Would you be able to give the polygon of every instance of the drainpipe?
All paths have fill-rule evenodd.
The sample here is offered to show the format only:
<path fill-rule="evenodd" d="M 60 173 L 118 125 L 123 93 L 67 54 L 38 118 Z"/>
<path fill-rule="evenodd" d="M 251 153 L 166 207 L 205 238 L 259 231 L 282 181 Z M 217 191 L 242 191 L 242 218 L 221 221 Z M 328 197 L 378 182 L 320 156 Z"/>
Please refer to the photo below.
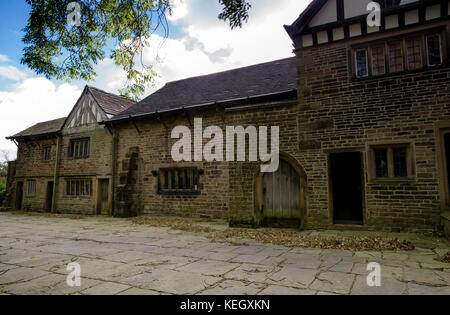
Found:
<path fill-rule="evenodd" d="M 116 181 L 117 159 L 118 149 L 117 151 L 118 145 L 118 141 L 117 130 L 113 127 L 115 126 L 111 125 L 112 129 L 112 169 L 111 184 L 112 188 L 111 199 L 112 199 L 110 211 L 110 215 L 114 217 L 115 205 L 115 199 L 116 195 L 115 193 Z"/>
<path fill-rule="evenodd" d="M 61 135 L 57 135 L 56 157 L 56 158 L 54 174 L 54 185 L 53 190 L 52 201 L 51 212 L 54 213 L 56 212 L 56 206 L 57 196 L 59 181 L 59 169 L 61 157 Z"/>

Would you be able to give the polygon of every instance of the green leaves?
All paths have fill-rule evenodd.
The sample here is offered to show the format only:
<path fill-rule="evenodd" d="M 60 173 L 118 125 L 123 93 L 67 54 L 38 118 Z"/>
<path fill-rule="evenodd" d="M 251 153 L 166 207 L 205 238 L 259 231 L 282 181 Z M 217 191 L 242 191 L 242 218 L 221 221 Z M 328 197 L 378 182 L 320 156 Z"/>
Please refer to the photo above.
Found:
<path fill-rule="evenodd" d="M 219 15 L 219 19 L 229 22 L 231 29 L 238 27 L 242 27 L 243 22 L 247 22 L 249 17 L 248 13 L 251 7 L 251 6 L 247 1 L 243 0 L 219 0 L 219 2 L 224 8 L 223 12 Z"/>
<path fill-rule="evenodd" d="M 168 23 L 165 16 L 171 13 L 172 5 L 170 0 L 81 0 L 77 1 L 81 8 L 81 26 L 69 26 L 67 19 L 68 14 L 67 5 L 75 0 L 26 0 L 31 9 L 23 40 L 25 47 L 23 53 L 22 64 L 26 65 L 40 75 L 61 80 L 76 80 L 93 81 L 97 75 L 94 68 L 96 64 L 108 57 L 114 60 L 115 64 L 127 73 L 127 81 L 125 87 L 119 91 L 131 99 L 138 100 L 145 90 L 146 86 L 153 84 L 156 74 L 151 66 L 143 63 L 143 49 L 151 45 L 150 36 L 158 30 L 163 30 L 166 37 L 168 36 Z M 218 18 L 229 22 L 231 28 L 241 27 L 243 22 L 248 20 L 248 12 L 250 5 L 244 0 L 219 0 L 225 9 Z"/>

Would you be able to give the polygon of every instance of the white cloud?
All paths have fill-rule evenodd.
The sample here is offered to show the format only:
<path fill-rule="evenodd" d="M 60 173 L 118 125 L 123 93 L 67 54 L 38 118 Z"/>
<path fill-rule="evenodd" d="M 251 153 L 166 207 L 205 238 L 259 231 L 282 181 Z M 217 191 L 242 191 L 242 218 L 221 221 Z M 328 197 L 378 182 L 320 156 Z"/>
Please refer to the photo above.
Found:
<path fill-rule="evenodd" d="M 172 0 L 172 14 L 167 17 L 168 20 L 172 21 L 176 21 L 181 19 L 185 17 L 188 13 L 188 7 L 187 0 Z"/>
<path fill-rule="evenodd" d="M 186 6 L 186 15 L 178 20 L 176 25 L 183 25 L 184 37 L 164 39 L 154 34 L 149 41 L 151 46 L 144 49 L 144 63 L 153 65 L 159 76 L 156 88 L 160 88 L 166 82 L 192 77 L 283 58 L 293 56 L 293 49 L 292 42 L 282 25 L 292 23 L 304 9 L 310 1 L 289 0 L 254 0 L 249 22 L 240 29 L 231 30 L 227 23 L 220 21 L 217 17 L 221 9 L 217 1 L 193 0 L 183 0 L 182 4 Z M 109 91 L 114 92 L 125 84 L 125 73 L 120 69 L 116 68 L 112 62 L 105 61 L 101 67 L 96 85 Z M 155 87 L 146 90 L 146 95 L 155 91 Z"/>
<path fill-rule="evenodd" d="M 0 62 L 8 62 L 9 60 L 8 56 L 1 54 L 0 55 Z"/>
<path fill-rule="evenodd" d="M 241 29 L 231 30 L 226 23 L 217 19 L 221 9 L 217 0 L 182 0 L 171 19 L 179 27 L 183 27 L 184 36 L 174 39 L 164 39 L 154 34 L 150 41 L 151 46 L 144 50 L 144 63 L 154 65 L 154 69 L 160 76 L 157 81 L 157 89 L 167 82 L 194 76 L 207 74 L 253 64 L 292 56 L 292 43 L 282 25 L 292 23 L 310 1 L 298 0 L 252 0 L 253 7 L 250 13 L 250 21 Z M 17 82 L 10 91 L 0 91 L 0 150 L 15 150 L 15 145 L 4 139 L 39 122 L 67 116 L 81 93 L 81 89 L 72 84 L 62 84 L 58 86 L 44 78 L 27 78 L 27 74 L 14 67 L 0 67 L 0 75 Z M 122 69 L 115 66 L 112 60 L 106 59 L 96 67 L 98 75 L 96 82 L 90 84 L 114 93 L 125 84 L 125 74 Z M 148 88 L 146 95 L 154 92 L 156 88 Z M 6 56 L 0 54 L 0 61 L 4 60 Z"/>
<path fill-rule="evenodd" d="M 8 92 L 0 91 L 0 129 L 0 150 L 6 150 L 11 151 L 16 149 L 15 145 L 10 141 L 5 139 L 5 137 L 11 136 L 38 123 L 67 116 L 82 92 L 78 87 L 68 84 L 62 84 L 57 86 L 52 82 L 44 78 L 29 78 L 13 86 L 12 90 Z"/>
<path fill-rule="evenodd" d="M 13 81 L 19 81 L 24 79 L 27 78 L 27 74 L 25 72 L 21 71 L 15 67 L 13 66 L 0 66 L 0 76 Z"/>

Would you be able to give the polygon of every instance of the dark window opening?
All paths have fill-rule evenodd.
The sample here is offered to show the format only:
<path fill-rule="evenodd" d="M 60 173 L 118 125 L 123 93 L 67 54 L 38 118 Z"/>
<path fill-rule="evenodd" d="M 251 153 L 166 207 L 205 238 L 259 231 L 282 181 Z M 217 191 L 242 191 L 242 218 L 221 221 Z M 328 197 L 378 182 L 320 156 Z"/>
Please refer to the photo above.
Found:
<path fill-rule="evenodd" d="M 76 140 L 71 140 L 69 147 L 69 157 L 74 158 L 85 158 L 89 157 L 90 153 L 90 139 L 78 139 Z"/>
<path fill-rule="evenodd" d="M 388 166 L 387 153 L 387 149 L 382 149 L 380 150 L 375 150 L 375 155 L 376 173 L 376 177 L 379 178 L 387 178 L 388 176 Z"/>
<path fill-rule="evenodd" d="M 438 34 L 432 34 L 434 35 L 430 35 L 426 36 L 427 56 L 428 66 L 433 66 L 440 65 L 442 62 L 441 44 L 440 35 Z"/>
<path fill-rule="evenodd" d="M 394 150 L 393 148 L 393 153 L 394 173 L 394 177 L 406 177 L 408 176 L 407 171 L 407 153 L 406 148 L 395 148 Z"/>
<path fill-rule="evenodd" d="M 158 194 L 193 194 L 199 192 L 199 170 L 192 168 L 181 168 L 177 169 L 161 169 L 159 172 L 159 177 Z"/>
<path fill-rule="evenodd" d="M 43 151 L 43 157 L 44 161 L 49 161 L 51 158 L 51 147 L 45 147 Z"/>
<path fill-rule="evenodd" d="M 357 77 L 364 77 L 368 76 L 367 56 L 367 50 L 365 49 L 361 49 L 356 51 L 356 73 Z"/>

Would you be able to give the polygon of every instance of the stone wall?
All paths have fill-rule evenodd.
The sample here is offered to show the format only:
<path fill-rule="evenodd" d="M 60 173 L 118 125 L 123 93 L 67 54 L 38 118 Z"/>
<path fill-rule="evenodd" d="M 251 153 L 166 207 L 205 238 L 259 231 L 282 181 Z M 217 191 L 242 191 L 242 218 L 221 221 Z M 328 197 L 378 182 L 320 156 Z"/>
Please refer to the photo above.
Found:
<path fill-rule="evenodd" d="M 369 228 L 403 230 L 418 230 L 435 228 L 439 223 L 440 208 L 439 177 L 436 152 L 436 122 L 450 120 L 450 69 L 445 67 L 404 74 L 399 74 L 367 79 L 352 79 L 349 67 L 349 43 L 336 43 L 297 51 L 300 95 L 298 118 L 299 147 L 300 159 L 308 174 L 308 227 L 329 227 L 333 222 L 330 214 L 327 159 L 330 152 L 355 149 L 364 153 L 365 185 L 365 223 Z M 384 182 L 370 181 L 367 176 L 368 169 L 367 146 L 372 143 L 390 143 L 395 141 L 411 143 L 413 149 L 415 174 L 413 180 Z"/>
<path fill-rule="evenodd" d="M 57 190 L 57 199 L 56 208 L 58 212 L 82 214 L 97 214 L 98 198 L 98 179 L 110 179 L 110 187 L 112 182 L 113 149 L 113 138 L 111 133 L 105 128 L 86 131 L 82 130 L 76 133 L 64 134 L 62 138 L 61 149 L 61 160 L 58 173 L 59 177 L 59 182 Z M 71 179 L 88 179 L 92 180 L 92 196 L 88 197 L 75 197 L 67 196 L 66 191 L 67 181 Z M 75 158 L 69 157 L 69 151 L 70 141 L 76 139 L 81 139 L 84 138 L 90 138 L 90 154 L 88 158 Z"/>
<path fill-rule="evenodd" d="M 173 145 L 179 139 L 171 139 L 171 132 L 175 126 L 186 126 L 192 130 L 192 140 L 194 136 L 193 128 L 189 124 L 194 122 L 194 117 L 202 117 L 204 126 L 216 125 L 224 128 L 224 123 L 219 115 L 212 113 L 203 113 L 198 115 L 193 114 L 188 118 L 184 114 L 161 117 L 161 121 L 154 119 L 142 120 L 117 126 L 118 140 L 117 146 L 118 150 L 116 167 L 117 171 L 116 177 L 120 178 L 120 173 L 124 173 L 123 163 L 129 159 L 131 148 L 138 151 L 137 168 L 133 175 L 134 191 L 128 193 L 137 205 L 136 200 L 138 200 L 138 214 L 167 215 L 190 217 L 228 218 L 229 194 L 227 162 L 212 163 L 202 162 L 189 162 L 177 163 L 172 160 L 171 151 Z M 189 195 L 170 194 L 166 195 L 158 194 L 158 171 L 163 168 L 179 168 L 188 167 L 196 168 L 201 171 L 199 182 L 199 194 Z M 119 189 L 116 185 L 115 194 L 115 200 L 120 203 Z"/>
<path fill-rule="evenodd" d="M 16 190 L 18 182 L 23 182 L 23 192 L 22 209 L 29 211 L 47 211 L 46 206 L 46 200 L 48 183 L 53 181 L 56 157 L 56 138 L 51 139 L 37 140 L 29 142 L 19 142 L 17 161 L 15 163 L 15 173 L 9 187 L 9 205 L 12 209 L 16 207 Z M 32 196 L 27 195 L 27 181 L 36 181 L 36 194 Z M 50 160 L 44 161 L 44 147 L 50 147 L 51 151 Z"/>

